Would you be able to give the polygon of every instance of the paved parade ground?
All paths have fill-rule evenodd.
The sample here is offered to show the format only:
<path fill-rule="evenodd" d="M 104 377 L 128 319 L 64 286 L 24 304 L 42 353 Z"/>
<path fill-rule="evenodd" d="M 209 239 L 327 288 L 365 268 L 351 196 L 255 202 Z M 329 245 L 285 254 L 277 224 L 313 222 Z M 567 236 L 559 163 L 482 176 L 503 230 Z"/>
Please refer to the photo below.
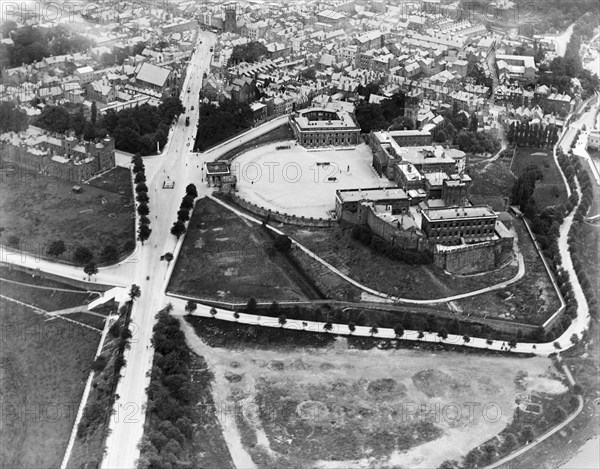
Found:
<path fill-rule="evenodd" d="M 335 208 L 335 191 L 339 189 L 380 187 L 393 185 L 385 178 L 380 178 L 372 167 L 372 152 L 366 144 L 362 144 L 352 149 L 328 149 L 308 150 L 291 142 L 279 142 L 257 148 L 241 155 L 232 162 L 232 171 L 238 178 L 238 195 L 246 200 L 271 210 L 298 216 L 321 218 L 329 218 L 329 212 Z M 286 147 L 277 151 L 276 147 Z"/>

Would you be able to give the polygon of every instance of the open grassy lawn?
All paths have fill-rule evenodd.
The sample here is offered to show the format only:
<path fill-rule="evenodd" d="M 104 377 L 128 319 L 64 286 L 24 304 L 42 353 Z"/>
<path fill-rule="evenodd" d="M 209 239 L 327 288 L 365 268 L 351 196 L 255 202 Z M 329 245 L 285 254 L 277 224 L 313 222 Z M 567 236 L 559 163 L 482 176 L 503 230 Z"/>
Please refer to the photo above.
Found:
<path fill-rule="evenodd" d="M 212 385 L 213 402 L 221 404 L 214 410 L 230 409 L 230 413 L 220 423 L 234 461 L 240 467 L 250 457 L 257 467 L 332 468 L 387 467 L 436 468 L 446 459 L 459 460 L 473 448 L 499 434 L 513 420 L 515 399 L 523 393 L 543 395 L 545 403 L 567 392 L 563 376 L 554 369 L 547 358 L 529 358 L 478 356 L 475 360 L 472 354 L 401 349 L 383 350 L 360 350 L 350 347 L 347 339 L 338 337 L 327 345 L 313 347 L 288 341 L 257 347 L 241 325 L 194 317 L 187 319 L 199 338 L 190 336 L 189 326 L 184 325 L 187 341 L 191 349 L 204 357 L 214 377 Z M 531 423 L 537 435 L 544 422 L 543 416 L 531 415 Z M 225 336 L 229 345 L 212 345 L 215 341 L 222 343 Z M 476 403 L 471 413 L 465 403 Z M 487 402 L 489 414 L 483 409 Z"/>
<path fill-rule="evenodd" d="M 5 267 L 0 267 L 0 290 L 1 294 L 49 312 L 78 306 L 87 304 L 98 297 L 98 293 L 92 293 L 55 281 Z"/>
<path fill-rule="evenodd" d="M 283 300 L 298 300 L 307 298 L 302 288 L 297 286 L 294 276 L 282 256 L 271 249 L 273 242 L 269 235 L 260 227 L 247 222 L 209 199 L 205 198 L 198 201 L 193 213 L 182 249 L 169 284 L 168 291 L 200 298 L 220 300 L 228 302 L 246 302 L 251 297 L 264 301 Z"/>
<path fill-rule="evenodd" d="M 537 183 L 535 189 L 533 196 L 537 206 L 540 210 L 548 206 L 558 205 L 567 201 L 567 193 L 559 170 L 552 155 L 552 149 L 518 148 L 515 157 L 513 158 L 511 170 L 518 178 L 529 166 L 537 166 L 542 173 L 542 180 Z"/>
<path fill-rule="evenodd" d="M 94 252 L 97 260 L 103 248 L 108 245 L 116 246 L 121 254 L 125 253 L 124 246 L 127 241 L 135 241 L 134 224 L 133 193 L 130 181 L 126 176 L 127 170 L 122 168 L 116 168 L 88 184 L 81 185 L 84 191 L 78 195 L 72 191 L 73 183 L 39 175 L 32 172 L 19 171 L 13 175 L 0 178 L 0 215 L 2 232 L 0 242 L 6 244 L 9 236 L 19 237 L 21 249 L 44 257 L 49 243 L 55 240 L 63 240 L 68 250 L 57 259 L 67 262 L 72 261 L 74 249 L 79 245 L 85 246 Z"/>
<path fill-rule="evenodd" d="M 541 324 L 557 310 L 560 305 L 560 300 L 555 290 L 531 239 L 528 235 L 522 220 L 514 219 L 513 225 L 518 235 L 519 248 L 524 257 L 525 269 L 525 276 L 519 281 L 500 291 L 491 292 L 469 298 L 454 301 L 462 310 L 472 315 L 511 320 L 532 324 Z"/>
<path fill-rule="evenodd" d="M 497 271 L 474 277 L 459 277 L 446 274 L 443 270 L 431 265 L 409 265 L 389 258 L 374 251 L 351 237 L 352 226 L 345 224 L 336 224 L 330 228 L 318 228 L 312 229 L 287 226 L 283 227 L 283 231 L 352 278 L 374 289 L 397 296 L 413 299 L 433 299 L 476 290 L 494 284 L 512 277 L 517 273 L 516 265 L 509 265 Z M 302 266 L 307 270 L 324 293 L 329 297 L 341 300 L 357 300 L 356 293 L 352 290 L 340 288 L 338 282 L 348 283 L 333 274 L 326 276 L 321 275 L 319 267 L 309 261 L 308 257 L 295 250 L 294 254 Z"/>
<path fill-rule="evenodd" d="M 28 308 L 0 298 L 0 329 L 3 333 L 0 349 L 0 378 L 3 412 L 0 428 L 0 459 L 2 467 L 14 469 L 45 468 L 59 468 L 68 441 L 88 373 L 101 335 L 86 328 L 57 319 L 48 322 L 46 317 L 34 313 Z"/>

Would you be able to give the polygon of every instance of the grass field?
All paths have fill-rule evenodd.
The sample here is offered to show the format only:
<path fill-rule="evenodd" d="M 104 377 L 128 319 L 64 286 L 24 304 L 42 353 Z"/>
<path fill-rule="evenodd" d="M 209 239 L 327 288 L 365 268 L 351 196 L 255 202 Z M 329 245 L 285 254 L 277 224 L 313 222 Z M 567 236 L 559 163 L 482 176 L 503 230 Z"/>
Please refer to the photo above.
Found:
<path fill-rule="evenodd" d="M 291 271 L 278 253 L 274 253 L 271 249 L 273 243 L 270 237 L 259 227 L 246 221 L 207 198 L 197 201 L 184 243 L 168 287 L 169 292 L 229 302 L 246 302 L 251 297 L 264 301 L 283 300 L 298 300 L 307 298 L 302 288 L 297 286 Z"/>
<path fill-rule="evenodd" d="M 548 206 L 558 205 L 566 202 L 567 198 L 567 194 L 562 177 L 552 155 L 552 151 L 547 149 L 518 148 L 514 158 L 513 158 L 511 170 L 517 177 L 525 171 L 529 166 L 537 166 L 542 173 L 542 180 L 537 182 L 533 196 L 537 207 L 541 210 Z"/>
<path fill-rule="evenodd" d="M 14 469 L 45 468 L 59 467 L 66 447 L 89 370 L 101 335 L 84 327 L 58 320 L 47 322 L 45 317 L 34 313 L 28 308 L 0 298 L 0 328 L 3 332 L 2 343 L 0 347 L 0 381 L 2 385 L 2 400 L 3 412 L 0 430 L 0 459 L 2 467 Z M 3 285 L 3 295 L 7 289 Z"/>
<path fill-rule="evenodd" d="M 18 172 L 18 175 L 0 178 L 0 189 L 2 196 L 0 203 L 0 215 L 3 229 L 0 242 L 5 245 L 9 237 L 16 236 L 19 240 L 21 249 L 44 257 L 49 243 L 55 240 L 63 240 L 68 250 L 57 259 L 64 261 L 71 262 L 74 250 L 78 245 L 85 246 L 94 252 L 97 259 L 103 248 L 108 245 L 116 246 L 121 254 L 125 253 L 124 246 L 127 241 L 135 241 L 133 210 L 133 194 L 127 170 L 123 168 L 116 168 L 96 179 L 90 185 L 82 184 L 83 192 L 78 195 L 72 191 L 73 183 L 66 181 L 41 176 L 32 172 Z"/>
<path fill-rule="evenodd" d="M 52 280 L 42 278 L 38 276 L 33 276 L 25 272 L 10 269 L 6 267 L 0 267 L 0 292 L 4 295 L 49 312 L 53 311 L 87 304 L 97 298 L 98 294 L 89 292 Z"/>
<path fill-rule="evenodd" d="M 449 352 L 442 353 L 410 350 L 360 350 L 349 348 L 346 339 L 338 338 L 328 346 L 313 348 L 290 343 L 258 348 L 239 339 L 241 333 L 233 327 L 220 328 L 220 323 L 211 319 L 191 318 L 190 323 L 202 340 L 187 341 L 193 351 L 204 356 L 214 376 L 213 400 L 230 409 L 238 409 L 233 418 L 222 419 L 224 435 L 235 461 L 249 456 L 258 467 L 324 467 L 329 468 L 396 467 L 427 468 L 437 467 L 446 459 L 460 459 L 471 449 L 497 435 L 511 422 L 518 391 L 515 380 L 522 376 L 523 393 L 537 391 L 557 396 L 566 391 L 562 376 L 549 366 L 551 362 L 546 358 L 489 357 Z M 232 348 L 211 348 L 206 342 L 229 335 Z M 484 413 L 483 405 L 493 403 L 493 416 Z M 473 412 L 468 412 L 464 404 L 477 403 Z"/>

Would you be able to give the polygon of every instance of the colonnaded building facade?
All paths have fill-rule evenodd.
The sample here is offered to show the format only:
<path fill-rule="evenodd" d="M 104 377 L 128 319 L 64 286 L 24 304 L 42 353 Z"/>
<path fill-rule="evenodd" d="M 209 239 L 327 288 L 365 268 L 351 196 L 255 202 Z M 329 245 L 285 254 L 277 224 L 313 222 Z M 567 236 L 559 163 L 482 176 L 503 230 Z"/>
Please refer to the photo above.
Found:
<path fill-rule="evenodd" d="M 307 148 L 322 147 L 335 147 L 354 146 L 360 144 L 360 127 L 351 113 L 341 110 L 336 110 L 321 108 L 309 108 L 297 112 L 290 116 L 290 125 L 299 144 Z"/>

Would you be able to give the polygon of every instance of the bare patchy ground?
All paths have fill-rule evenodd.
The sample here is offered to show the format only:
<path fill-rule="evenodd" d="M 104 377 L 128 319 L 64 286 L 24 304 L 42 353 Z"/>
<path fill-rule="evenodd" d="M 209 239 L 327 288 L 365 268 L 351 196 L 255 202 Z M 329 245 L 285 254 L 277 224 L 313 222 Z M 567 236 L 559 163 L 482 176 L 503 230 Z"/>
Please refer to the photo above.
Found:
<path fill-rule="evenodd" d="M 398 467 L 427 468 L 436 467 L 447 459 L 459 459 L 470 450 L 496 435 L 511 421 L 515 399 L 523 389 L 517 387 L 517 374 L 524 379 L 526 390 L 560 394 L 567 390 L 547 358 L 477 357 L 450 352 L 442 355 L 430 352 L 398 349 L 393 351 L 348 349 L 345 339 L 337 339 L 333 345 L 320 348 L 285 346 L 255 349 L 238 344 L 235 349 L 211 348 L 200 339 L 189 324 L 182 320 L 182 326 L 192 350 L 205 357 L 215 379 L 213 390 L 226 440 L 235 463 L 244 467 L 316 467 L 339 468 L 362 467 Z"/>

